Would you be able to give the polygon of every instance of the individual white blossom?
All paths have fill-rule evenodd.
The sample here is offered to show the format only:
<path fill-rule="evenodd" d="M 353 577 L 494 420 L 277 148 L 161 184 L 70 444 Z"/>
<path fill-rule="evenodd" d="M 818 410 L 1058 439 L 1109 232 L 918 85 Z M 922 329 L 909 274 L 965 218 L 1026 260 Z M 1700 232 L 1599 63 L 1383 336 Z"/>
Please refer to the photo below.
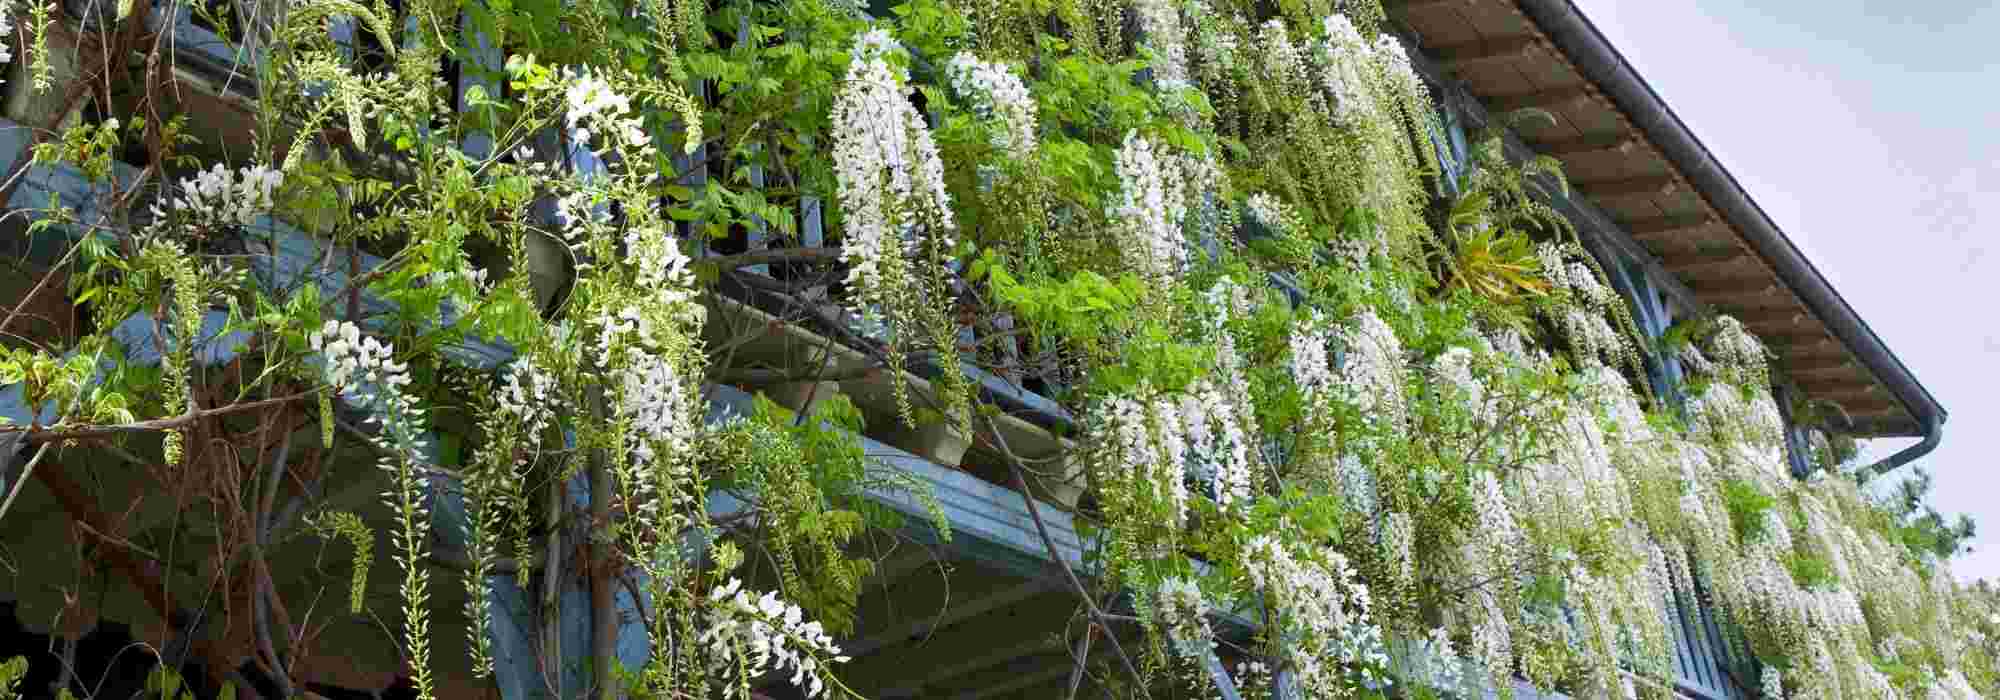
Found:
<path fill-rule="evenodd" d="M 817 698 L 825 693 L 825 664 L 849 661 L 818 621 L 805 621 L 802 608 L 779 598 L 775 591 L 753 598 L 738 579 L 733 578 L 711 590 L 708 597 L 707 620 L 699 641 L 708 651 L 711 671 L 747 682 L 758 678 L 768 671 L 790 671 L 789 682 L 803 689 L 807 698 Z M 734 696 L 736 687 L 733 683 L 729 692 Z"/>
<path fill-rule="evenodd" d="M 1003 63 L 982 61 L 969 52 L 959 52 L 946 67 L 954 89 L 970 99 L 975 110 L 982 117 L 999 119 L 1006 128 L 995 134 L 993 144 L 996 149 L 1023 157 L 1037 146 L 1036 130 L 1037 126 L 1036 104 L 1021 80 Z"/>

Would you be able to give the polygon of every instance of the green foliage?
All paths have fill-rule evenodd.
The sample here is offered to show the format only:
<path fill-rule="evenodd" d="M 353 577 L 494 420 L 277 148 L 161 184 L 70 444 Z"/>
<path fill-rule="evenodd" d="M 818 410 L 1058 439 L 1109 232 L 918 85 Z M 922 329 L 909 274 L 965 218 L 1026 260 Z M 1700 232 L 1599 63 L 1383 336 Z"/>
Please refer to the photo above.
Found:
<path fill-rule="evenodd" d="M 19 683 L 29 670 L 29 664 L 27 658 L 16 656 L 0 662 L 0 700 L 15 700 L 18 696 L 17 691 Z"/>
<path fill-rule="evenodd" d="M 1729 520 L 1738 542 L 1747 544 L 1761 541 L 1769 535 L 1770 520 L 1768 516 L 1776 502 L 1772 497 L 1764 493 L 1755 483 L 1740 479 L 1732 479 L 1722 483 L 1722 497 L 1729 515 Z"/>
<path fill-rule="evenodd" d="M 352 573 L 350 587 L 350 613 L 359 614 L 363 612 L 368 573 L 373 561 L 372 549 L 374 541 L 374 533 L 360 518 L 352 513 L 341 511 L 326 511 L 310 517 L 307 522 L 322 538 L 329 539 L 341 538 L 346 540 L 352 549 Z"/>

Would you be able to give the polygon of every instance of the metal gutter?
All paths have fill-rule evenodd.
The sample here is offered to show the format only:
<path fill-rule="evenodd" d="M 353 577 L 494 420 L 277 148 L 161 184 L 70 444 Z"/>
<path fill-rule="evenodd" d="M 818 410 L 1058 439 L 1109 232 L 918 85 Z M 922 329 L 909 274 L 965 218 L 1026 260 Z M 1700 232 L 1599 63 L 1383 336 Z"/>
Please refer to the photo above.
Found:
<path fill-rule="evenodd" d="M 1743 188 L 1571 0 L 1514 0 L 1520 8 L 1574 64 L 1585 77 L 1596 83 L 1717 210 L 1755 252 L 1764 259 L 1822 323 L 1889 389 L 1917 423 L 1926 443 L 1934 445 L 1947 412 L 1753 200 Z M 1923 453 L 1918 451 L 1898 462 L 1898 466 Z"/>

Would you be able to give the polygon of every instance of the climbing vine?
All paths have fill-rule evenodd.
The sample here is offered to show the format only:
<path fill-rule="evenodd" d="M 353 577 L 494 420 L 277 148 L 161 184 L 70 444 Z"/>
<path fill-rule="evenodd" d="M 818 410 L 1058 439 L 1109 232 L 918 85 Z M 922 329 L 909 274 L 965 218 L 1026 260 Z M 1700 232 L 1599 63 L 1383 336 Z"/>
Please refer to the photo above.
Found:
<path fill-rule="evenodd" d="M 508 601 L 540 594 L 544 644 L 558 642 L 560 591 L 586 582 L 601 614 L 622 594 L 638 609 L 647 652 L 637 669 L 595 658 L 589 687 L 646 696 L 747 698 L 775 676 L 815 697 L 855 695 L 839 674 L 878 536 L 920 526 L 947 541 L 952 523 L 920 479 L 871 459 L 859 439 L 934 428 L 974 444 L 1024 491 L 1030 466 L 998 428 L 1005 410 L 965 367 L 1036 388 L 1077 421 L 1054 464 L 1088 497 L 1063 503 L 1094 539 L 1083 569 L 1066 578 L 1093 626 L 1134 623 L 1145 644 L 1083 655 L 1135 696 L 1212 693 L 1226 683 L 1248 697 L 1511 694 L 1514 679 L 1584 697 L 1667 696 L 1680 601 L 1712 601 L 1725 643 L 1751 659 L 1764 697 L 1976 697 L 1996 691 L 1996 610 L 1991 586 L 1959 587 L 1936 552 L 1906 545 L 1906 526 L 1832 464 L 1794 480 L 1763 345 L 1726 316 L 1655 347 L 1569 224 L 1545 202 L 1563 181 L 1550 160 L 1511 163 L 1489 138 L 1448 197 L 1430 90 L 1376 1 L 918 0 L 860 8 L 837 0 L 315 3 L 238 20 L 261 52 L 249 142 L 202 150 L 157 112 L 72 127 L 33 154 L 130 211 L 87 218 L 60 197 L 29 208 L 31 236 L 59 242 L 73 300 L 94 311 L 74 338 L 32 338 L 0 356 L 0 378 L 41 414 L 2 429 L 44 446 L 127 438 L 177 495 L 219 510 L 215 575 L 248 601 L 254 664 L 288 694 L 311 624 L 287 622 L 268 559 L 293 537 L 341 538 L 351 550 L 350 611 L 363 610 L 376 532 L 388 537 L 398 577 L 397 646 L 419 698 L 440 696 L 433 659 L 463 652 L 482 677 L 508 663 L 490 639 Z M 361 452 L 381 474 L 375 521 L 320 501 L 340 452 Z M 433 610 L 433 562 L 448 560 L 468 603 L 461 616 Z M 1655 395 L 1647 368 L 1673 354 L 1696 375 L 1679 397 Z M 49 92 L 46 8 L 35 2 L 30 95 Z M 843 390 L 881 379 L 891 399 L 865 410 Z M 140 176 L 121 175 L 108 154 L 146 151 Z M 431 632 L 446 617 L 469 634 L 462 652 Z M 782 359 L 751 355 L 763 338 L 788 333 Z M 884 497 L 918 502 L 928 523 L 906 522 Z M 771 394 L 731 403 L 738 386 Z"/>

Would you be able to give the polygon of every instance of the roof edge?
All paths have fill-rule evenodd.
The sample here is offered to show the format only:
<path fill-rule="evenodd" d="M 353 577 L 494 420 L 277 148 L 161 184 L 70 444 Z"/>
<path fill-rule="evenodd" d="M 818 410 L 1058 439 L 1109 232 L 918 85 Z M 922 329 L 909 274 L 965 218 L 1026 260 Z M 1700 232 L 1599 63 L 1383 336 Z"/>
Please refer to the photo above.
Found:
<path fill-rule="evenodd" d="M 1797 294 L 1807 306 L 1890 389 L 1920 425 L 1921 434 L 1928 435 L 1944 422 L 1948 412 L 1779 228 L 1733 176 L 1571 0 L 1513 0 L 1586 77 L 1596 83 L 1681 172 Z"/>

